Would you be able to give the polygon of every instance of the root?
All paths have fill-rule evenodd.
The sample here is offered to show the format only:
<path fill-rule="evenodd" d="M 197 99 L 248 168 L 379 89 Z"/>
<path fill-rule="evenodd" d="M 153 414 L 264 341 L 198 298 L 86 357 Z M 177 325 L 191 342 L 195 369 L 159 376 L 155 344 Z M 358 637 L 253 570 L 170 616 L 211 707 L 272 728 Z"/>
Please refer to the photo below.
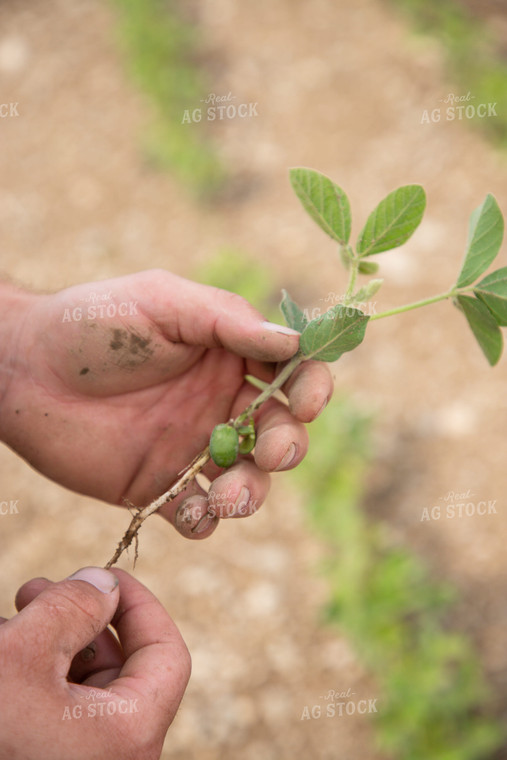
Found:
<path fill-rule="evenodd" d="M 209 449 L 208 445 L 192 462 L 190 465 L 183 470 L 181 475 L 171 488 L 147 506 L 143 508 L 136 507 L 136 505 L 128 504 L 130 510 L 137 510 L 132 518 L 128 528 L 118 545 L 112 557 L 105 565 L 105 569 L 110 569 L 118 560 L 126 549 L 135 541 L 135 551 L 134 566 L 138 556 L 138 532 L 145 520 L 164 505 L 172 501 L 175 497 L 181 493 L 194 478 L 203 468 L 210 459 Z"/>

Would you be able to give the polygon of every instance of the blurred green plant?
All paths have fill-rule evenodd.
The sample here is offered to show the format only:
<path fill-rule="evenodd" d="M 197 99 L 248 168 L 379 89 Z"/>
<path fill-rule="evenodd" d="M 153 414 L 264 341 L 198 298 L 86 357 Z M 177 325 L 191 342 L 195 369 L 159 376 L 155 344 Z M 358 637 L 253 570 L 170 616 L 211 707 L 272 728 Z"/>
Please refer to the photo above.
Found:
<path fill-rule="evenodd" d="M 382 696 L 374 722 L 379 749 L 400 760 L 483 760 L 502 745 L 506 734 L 499 722 L 487 715 L 491 700 L 481 672 L 478 658 L 466 636 L 451 629 L 449 622 L 457 596 L 451 585 L 432 580 L 424 565 L 405 548 L 395 545 L 388 526 L 368 521 L 360 507 L 371 456 L 371 416 L 355 408 L 348 398 L 342 397 L 331 402 L 323 415 L 309 427 L 310 449 L 303 463 L 287 476 L 303 495 L 311 527 L 328 549 L 321 568 L 329 587 L 329 600 L 323 613 L 323 624 L 340 626 L 350 639 L 379 686 Z M 200 281 L 238 293 L 265 313 L 273 301 L 275 285 L 269 271 L 237 251 L 230 249 L 221 252 L 198 271 Z"/>
<path fill-rule="evenodd" d="M 446 52 L 450 76 L 466 93 L 470 92 L 477 97 L 478 102 L 496 103 L 496 117 L 484 118 L 474 118 L 466 122 L 480 129 L 502 147 L 507 147 L 507 64 L 504 41 L 493 26 L 487 24 L 456 0 L 391 0 L 392 4 L 399 8 L 413 23 L 417 32 L 435 37 L 443 46 Z"/>
<path fill-rule="evenodd" d="M 506 736 L 503 726 L 487 714 L 492 703 L 473 646 L 465 635 L 452 630 L 449 620 L 457 595 L 449 584 L 433 580 L 421 561 L 394 541 L 387 525 L 369 522 L 360 508 L 371 450 L 369 433 L 372 420 L 363 412 L 353 408 L 349 400 L 343 398 L 331 403 L 325 414 L 310 426 L 310 449 L 306 459 L 291 475 L 304 494 L 303 501 L 307 505 L 310 524 L 328 548 L 321 567 L 329 586 L 329 599 L 323 615 L 325 623 L 340 626 L 353 643 L 368 670 L 374 675 L 380 691 L 378 712 L 374 717 L 379 749 L 401 760 L 480 760 L 501 747 Z"/>
<path fill-rule="evenodd" d="M 244 252 L 233 248 L 223 248 L 199 267 L 192 277 L 196 281 L 231 291 L 242 296 L 258 309 L 268 320 L 279 321 L 279 300 L 280 286 L 274 281 L 273 272 L 269 268 L 262 265 Z"/>
<path fill-rule="evenodd" d="M 342 626 L 378 684 L 383 708 L 376 713 L 378 742 L 382 751 L 402 760 L 480 760 L 501 747 L 507 734 L 499 722 L 489 714 L 493 704 L 470 638 L 452 628 L 451 617 L 456 594 L 449 584 L 433 580 L 420 559 L 394 541 L 388 525 L 367 520 L 359 508 L 368 467 L 370 421 L 363 411 L 353 409 L 348 401 L 331 403 L 323 416 L 310 427 L 310 453 L 293 475 L 306 493 L 310 522 L 328 548 L 324 568 L 330 594 L 324 621 Z M 298 351 L 264 393 L 274 387 L 289 367 L 303 357 L 332 361 L 361 344 L 367 323 L 449 299 L 462 311 L 472 332 L 491 365 L 498 363 L 504 341 L 499 327 L 507 325 L 507 267 L 499 268 L 476 283 L 498 256 L 504 233 L 503 215 L 491 194 L 470 215 L 465 253 L 455 284 L 446 292 L 369 317 L 356 306 L 378 292 L 383 280 L 376 278 L 357 288 L 360 274 L 376 274 L 379 265 L 370 258 L 405 244 L 416 230 L 423 217 L 426 200 L 422 186 L 405 185 L 389 193 L 370 213 L 354 247 L 349 243 L 352 229 L 350 203 L 344 190 L 323 174 L 300 166 L 289 173 L 293 189 L 308 214 L 338 246 L 339 259 L 348 272 L 348 283 L 341 303 L 310 320 L 285 290 L 280 307 L 288 324 L 301 333 Z M 233 289 L 241 293 L 243 279 L 250 280 L 251 264 L 246 279 L 244 270 L 237 271 Z M 229 424 L 236 429 L 253 410 L 249 410 Z M 252 298 L 251 288 L 242 293 Z"/>
<path fill-rule="evenodd" d="M 154 108 L 154 119 L 143 139 L 148 159 L 155 165 L 174 172 L 183 182 L 200 196 L 211 196 L 220 189 L 225 179 L 225 170 L 199 124 L 181 124 L 185 109 L 198 106 L 201 100 L 209 90 L 203 70 L 198 64 L 198 33 L 196 27 L 183 19 L 175 0 L 111 0 L 117 12 L 119 42 L 129 71 L 136 85 L 148 98 Z"/>

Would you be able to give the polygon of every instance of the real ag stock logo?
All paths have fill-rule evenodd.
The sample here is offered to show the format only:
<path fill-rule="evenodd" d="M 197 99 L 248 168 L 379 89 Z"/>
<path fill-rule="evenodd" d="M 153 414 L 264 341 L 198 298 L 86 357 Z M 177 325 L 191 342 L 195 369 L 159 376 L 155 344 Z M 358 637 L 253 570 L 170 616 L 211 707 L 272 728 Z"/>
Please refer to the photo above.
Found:
<path fill-rule="evenodd" d="M 225 95 L 218 95 L 212 92 L 205 98 L 199 101 L 207 106 L 205 109 L 199 107 L 192 110 L 187 108 L 183 114 L 181 124 L 199 123 L 204 119 L 208 121 L 215 121 L 230 120 L 238 118 L 242 119 L 256 117 L 258 116 L 257 108 L 258 102 L 245 102 L 238 104 L 231 102 L 237 99 L 237 96 L 233 96 L 231 92 Z"/>
<path fill-rule="evenodd" d="M 19 102 L 14 103 L 0 103 L 0 118 L 15 117 L 19 116 L 18 108 Z"/>
<path fill-rule="evenodd" d="M 322 704 L 305 705 L 302 711 L 300 720 L 317 720 L 321 718 L 338 718 L 357 714 L 362 715 L 366 714 L 377 713 L 377 698 L 359 699 L 354 699 L 355 693 L 350 688 L 346 691 L 337 689 L 332 689 L 328 691 L 327 695 L 318 697 Z"/>
<path fill-rule="evenodd" d="M 477 105 L 470 102 L 477 98 L 469 92 L 465 95 L 458 95 L 450 92 L 445 98 L 439 99 L 438 102 L 443 103 L 445 107 L 438 107 L 431 110 L 428 109 L 424 110 L 421 119 L 421 124 L 439 123 L 441 121 L 470 120 L 476 117 L 481 119 L 495 117 L 498 115 L 496 111 L 497 102 L 481 103 Z"/>
<path fill-rule="evenodd" d="M 496 506 L 497 500 L 477 500 L 469 489 L 465 492 L 460 492 L 450 491 L 443 497 L 439 499 L 444 504 L 437 504 L 430 508 L 424 507 L 420 521 L 437 521 L 441 519 L 460 519 L 464 517 L 484 516 L 488 515 L 497 514 Z"/>
<path fill-rule="evenodd" d="M 15 514 L 19 514 L 18 504 L 20 500 L 16 499 L 17 500 L 0 501 L 0 516 L 10 515 Z"/>
<path fill-rule="evenodd" d="M 86 297 L 79 299 L 87 305 L 83 306 L 68 307 L 64 309 L 62 317 L 62 322 L 79 322 L 83 320 L 111 319 L 117 317 L 138 316 L 137 305 L 138 301 L 118 302 L 114 301 L 112 292 L 102 293 L 96 293 L 92 292 Z"/>
<path fill-rule="evenodd" d="M 328 318 L 333 318 L 333 312 L 329 310 L 334 306 L 338 305 L 342 307 L 342 315 L 350 317 L 354 316 L 359 309 L 363 314 L 371 316 L 377 313 L 376 305 L 377 301 L 369 301 L 353 302 L 349 303 L 346 294 L 341 294 L 331 291 L 325 297 L 321 297 L 319 301 L 332 305 L 327 307 L 307 307 L 302 310 L 303 315 L 307 322 L 311 321 L 327 314 Z"/>

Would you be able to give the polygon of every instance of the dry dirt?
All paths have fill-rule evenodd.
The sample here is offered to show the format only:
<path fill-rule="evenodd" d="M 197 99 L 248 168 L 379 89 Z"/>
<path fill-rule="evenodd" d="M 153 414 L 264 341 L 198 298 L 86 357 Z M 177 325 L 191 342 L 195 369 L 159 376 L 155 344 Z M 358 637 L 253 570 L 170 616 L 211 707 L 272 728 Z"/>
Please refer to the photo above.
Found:
<path fill-rule="evenodd" d="M 423 112 L 457 89 L 445 79 L 442 56 L 435 44 L 410 37 L 401 20 L 382 1 L 259 0 L 255 3 L 197 0 L 195 6 L 213 68 L 214 92 L 257 104 L 258 117 L 213 124 L 213 133 L 224 161 L 248 183 L 245 197 L 213 207 L 199 207 L 177 182 L 145 165 L 138 139 L 150 117 L 150 106 L 131 88 L 114 41 L 115 19 L 108 7 L 97 0 L 57 0 L 42 4 L 18 0 L 0 5 L 0 100 L 19 103 L 19 117 L 0 119 L 0 270 L 29 287 L 52 290 L 160 265 L 187 277 L 226 245 L 266 263 L 304 307 L 318 306 L 321 296 L 340 289 L 332 245 L 302 212 L 287 182 L 288 166 L 307 165 L 325 172 L 346 189 L 352 202 L 355 233 L 377 201 L 397 185 L 419 181 L 429 194 L 425 221 L 409 246 L 380 258 L 387 283 L 377 298 L 377 311 L 444 290 L 453 281 L 461 261 L 469 213 L 492 191 L 507 211 L 507 161 L 461 121 L 421 124 Z M 362 717 L 301 721 L 302 712 L 331 689 L 355 691 L 359 698 L 378 697 L 375 686 L 358 663 L 351 642 L 317 626 L 324 589 L 314 570 L 322 549 L 305 528 L 303 506 L 282 476 L 275 479 L 270 500 L 255 518 L 223 524 L 209 542 L 187 543 L 157 517 L 143 528 L 137 576 L 157 594 L 178 624 L 193 654 L 193 678 L 167 741 L 164 757 L 180 760 L 279 760 L 301 758 L 372 760 L 376 757 L 369 723 Z M 507 417 L 506 359 L 491 371 L 465 328 L 460 314 L 444 303 L 425 312 L 373 324 L 362 347 L 333 368 L 338 388 L 376 412 L 376 462 L 369 485 L 368 510 L 390 521 L 400 540 L 426 559 L 436 576 L 448 578 L 462 591 L 459 625 L 474 636 L 503 712 L 507 703 L 507 620 L 504 601 L 507 517 L 504 497 Z M 0 606 L 3 615 L 13 614 L 13 592 L 28 578 L 41 575 L 57 580 L 86 564 L 104 564 L 127 524 L 128 513 L 68 492 L 32 471 L 6 448 L 0 449 L 1 500 L 18 500 L 19 514 L 1 517 Z M 421 522 L 423 509 L 442 504 L 450 491 L 473 493 L 472 501 L 495 500 L 497 515 Z"/>

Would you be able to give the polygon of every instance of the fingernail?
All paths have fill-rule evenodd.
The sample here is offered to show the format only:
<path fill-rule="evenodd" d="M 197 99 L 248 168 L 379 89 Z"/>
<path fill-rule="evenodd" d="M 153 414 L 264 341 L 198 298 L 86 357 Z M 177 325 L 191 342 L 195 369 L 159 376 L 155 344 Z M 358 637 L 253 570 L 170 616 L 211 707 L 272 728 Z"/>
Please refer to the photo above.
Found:
<path fill-rule="evenodd" d="M 274 323 L 267 321 L 263 321 L 262 325 L 265 329 L 269 331 L 291 336 L 299 336 L 300 334 L 299 332 L 287 326 Z"/>
<path fill-rule="evenodd" d="M 100 567 L 86 567 L 79 570 L 67 578 L 67 580 L 79 580 L 87 582 L 103 593 L 110 593 L 115 589 L 119 582 L 117 577 L 112 573 Z"/>
<path fill-rule="evenodd" d="M 201 518 L 191 531 L 191 533 L 195 534 L 199 534 L 203 533 L 216 521 L 216 517 L 207 513 L 201 517 Z"/>
<path fill-rule="evenodd" d="M 293 461 L 296 455 L 296 447 L 295 443 L 291 443 L 288 448 L 286 453 L 275 470 L 276 471 L 280 471 L 288 468 Z"/>
<path fill-rule="evenodd" d="M 193 495 L 195 496 L 188 497 L 179 507 L 176 513 L 175 520 L 175 526 L 181 533 L 187 533 L 193 523 L 200 520 L 206 513 L 208 504 L 205 497 L 198 495 Z"/>
<path fill-rule="evenodd" d="M 249 489 L 245 486 L 243 486 L 238 497 L 235 502 L 234 506 L 234 510 L 231 516 L 243 516 L 247 514 L 247 510 L 250 499 L 250 493 Z"/>

